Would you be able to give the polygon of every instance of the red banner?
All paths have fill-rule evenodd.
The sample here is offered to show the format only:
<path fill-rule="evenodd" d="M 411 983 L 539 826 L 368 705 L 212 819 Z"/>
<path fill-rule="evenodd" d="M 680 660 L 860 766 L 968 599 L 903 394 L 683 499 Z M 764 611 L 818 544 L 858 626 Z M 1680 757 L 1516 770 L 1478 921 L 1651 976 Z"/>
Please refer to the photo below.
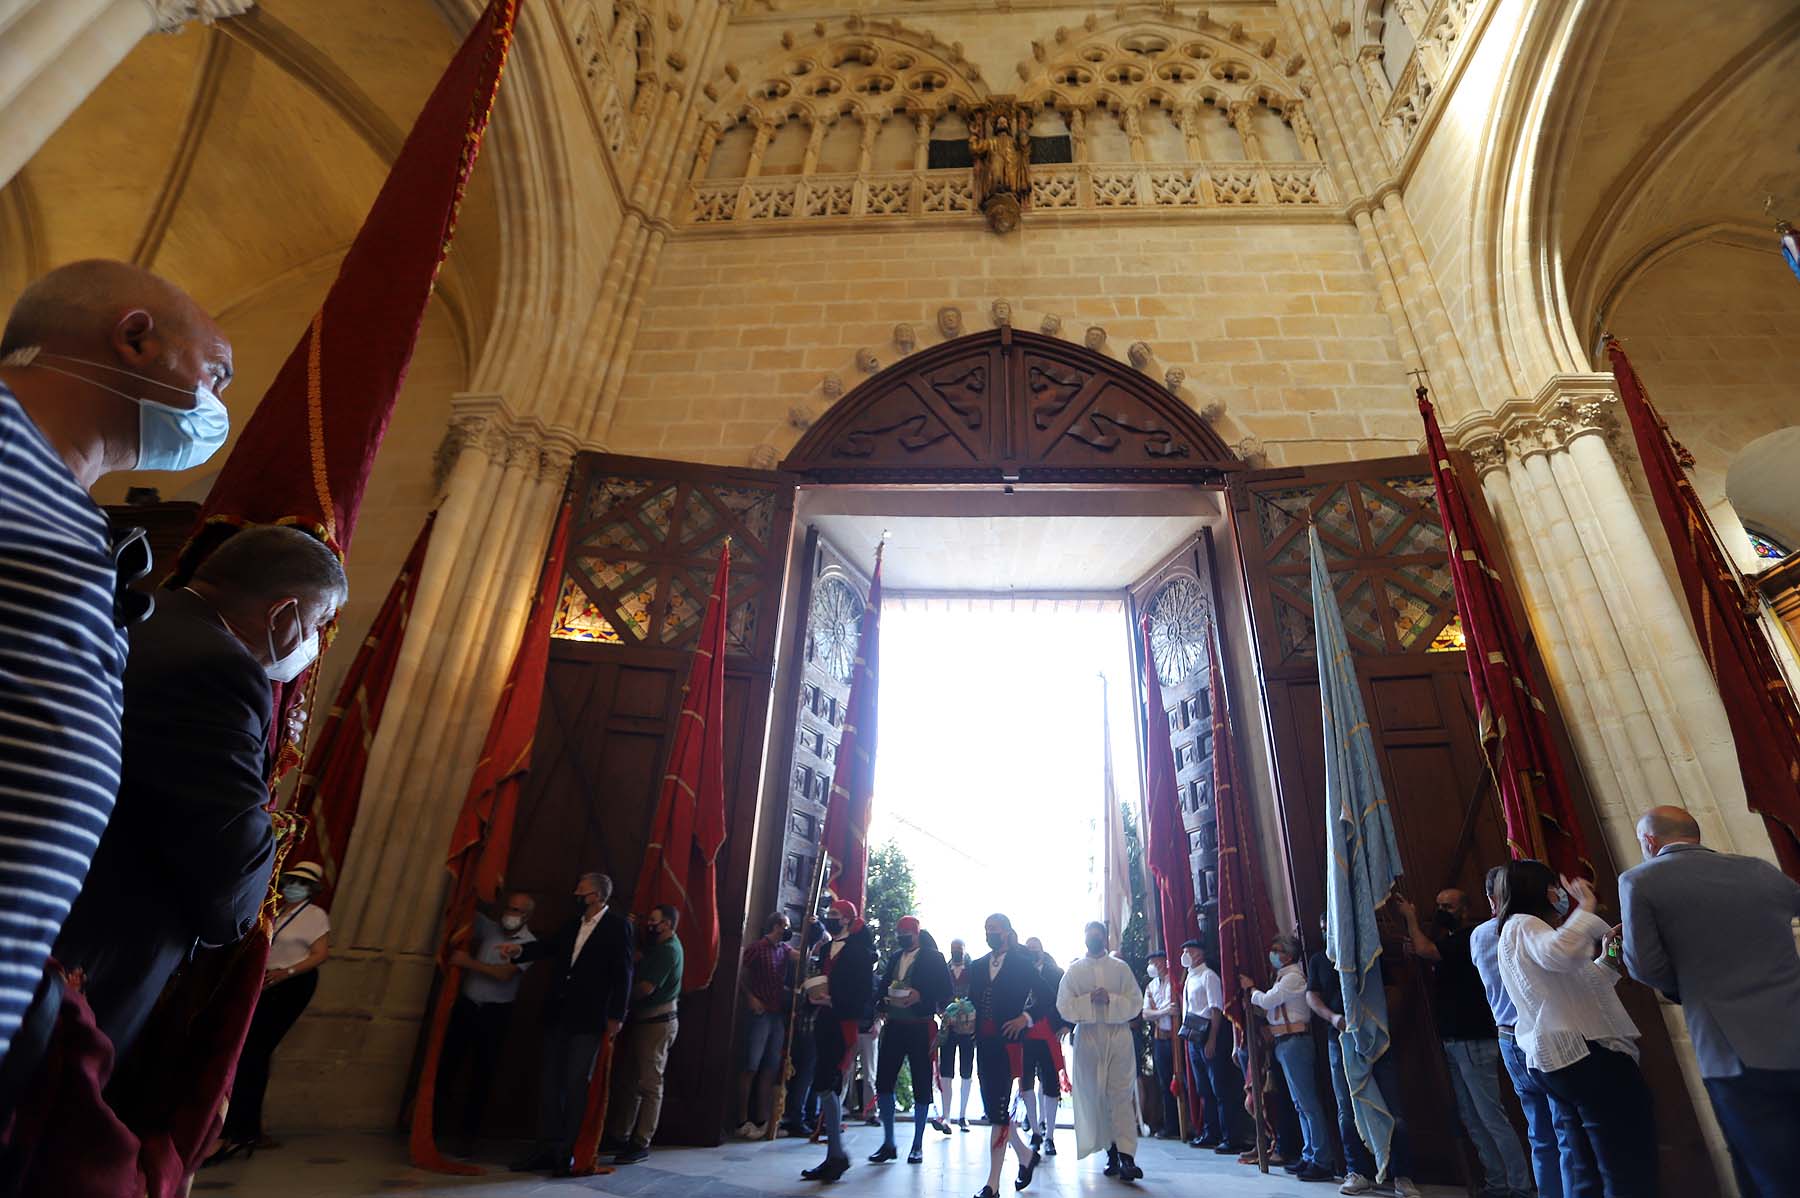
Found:
<path fill-rule="evenodd" d="M 822 845 L 835 866 L 828 888 L 835 898 L 849 900 L 865 916 L 868 855 L 867 835 L 874 794 L 877 724 L 879 635 L 881 599 L 881 552 L 879 548 L 869 596 L 860 626 L 853 677 L 825 819 Z"/>
<path fill-rule="evenodd" d="M 729 539 L 723 544 L 695 660 L 684 688 L 684 699 L 631 911 L 641 917 L 658 904 L 672 904 L 679 912 L 679 933 L 684 952 L 683 992 L 701 989 L 710 984 L 717 962 L 719 937 L 714 864 L 725 837 L 723 697 L 730 568 Z"/>
<path fill-rule="evenodd" d="M 1619 342 L 1609 338 L 1606 346 L 1658 514 L 1667 535 L 1701 649 L 1717 682 L 1734 738 L 1750 809 L 1763 817 L 1781 867 L 1791 877 L 1800 878 L 1800 714 L 1757 617 L 1756 604 L 1747 595 L 1676 455 L 1668 429 L 1652 406 Z"/>
<path fill-rule="evenodd" d="M 1163 704 L 1162 691 L 1151 643 L 1148 616 L 1143 619 L 1143 670 L 1148 693 L 1144 799 L 1146 811 L 1145 858 L 1155 883 L 1165 950 L 1171 963 L 1179 961 L 1182 942 L 1198 935 L 1193 913 L 1194 891 L 1188 839 L 1181 813 L 1168 714 Z"/>
<path fill-rule="evenodd" d="M 1417 393 L 1441 520 L 1449 548 L 1449 565 L 1466 645 L 1465 656 L 1477 713 L 1480 742 L 1500 800 L 1509 846 L 1514 857 L 1542 859 L 1565 876 L 1593 876 L 1594 872 L 1545 707 L 1533 691 L 1525 645 L 1492 564 L 1495 559 L 1451 466 L 1448 450 L 1424 388 Z"/>
<path fill-rule="evenodd" d="M 1244 991 L 1234 983 L 1240 975 L 1256 974 L 1276 927 L 1256 852 L 1249 797 L 1244 790 L 1221 661 L 1223 646 L 1215 631 L 1209 635 L 1209 691 L 1213 754 L 1213 795 L 1217 840 L 1218 970 L 1225 994 L 1224 1009 L 1229 1021 L 1242 1032 L 1247 1015 Z"/>
<path fill-rule="evenodd" d="M 529 767 L 542 701 L 549 651 L 549 633 L 561 587 L 572 502 L 565 498 L 554 527 L 528 618 L 450 842 L 445 868 L 450 876 L 439 956 L 440 979 L 427 1020 L 426 1050 L 413 1105 L 409 1149 L 414 1165 L 444 1173 L 481 1174 L 480 1167 L 450 1160 L 438 1151 L 433 1134 L 434 1104 L 440 1058 L 452 1008 L 460 989 L 463 970 L 450 964 L 452 953 L 469 945 L 477 903 L 497 899 L 509 859 L 519 792 Z"/>
<path fill-rule="evenodd" d="M 436 517 L 435 510 L 427 518 L 354 659 L 311 750 L 288 808 L 306 817 L 306 831 L 292 859 L 321 862 L 325 886 L 316 901 L 328 908 L 348 852 L 349 840 L 359 808 L 369 751 L 378 727 L 405 638 L 407 624 Z"/>

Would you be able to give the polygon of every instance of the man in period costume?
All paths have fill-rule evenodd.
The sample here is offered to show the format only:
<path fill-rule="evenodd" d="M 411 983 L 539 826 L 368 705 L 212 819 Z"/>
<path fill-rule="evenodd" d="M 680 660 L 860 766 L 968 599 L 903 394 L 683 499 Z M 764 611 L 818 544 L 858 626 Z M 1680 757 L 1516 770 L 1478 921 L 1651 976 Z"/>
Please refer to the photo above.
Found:
<path fill-rule="evenodd" d="M 854 1052 L 858 1028 L 871 997 L 875 951 L 873 935 L 859 916 L 855 903 L 840 898 L 830 905 L 824 923 L 829 939 L 819 957 L 819 973 L 808 980 L 804 999 L 815 1008 L 814 1037 L 815 1048 L 814 1087 L 820 1104 L 820 1126 L 827 1138 L 827 1156 L 818 1166 L 802 1171 L 802 1179 L 830 1182 L 840 1178 L 850 1165 L 841 1137 L 841 1098 L 846 1073 Z"/>
<path fill-rule="evenodd" d="M 998 1185 L 1007 1147 L 1011 1145 L 1020 1163 L 1015 1189 L 1022 1190 L 1029 1185 L 1040 1157 L 1028 1147 L 1011 1120 L 1010 1101 L 1013 1081 L 1022 1074 L 1024 1036 L 1035 1023 L 1026 1006 L 1035 1000 L 1041 1011 L 1053 1010 L 1056 993 L 1046 987 L 1042 976 L 1020 946 L 1009 918 L 997 913 L 985 921 L 985 936 L 990 952 L 972 965 L 971 999 L 976 1009 L 976 1052 L 982 1102 L 991 1129 L 989 1177 L 975 1198 L 998 1198 Z"/>
<path fill-rule="evenodd" d="M 876 1090 L 884 1136 L 882 1146 L 869 1158 L 872 1164 L 896 1159 L 895 1136 L 895 1088 L 902 1063 L 910 1062 L 913 1085 L 914 1135 L 907 1163 L 922 1163 L 922 1144 L 930 1107 L 930 1081 L 936 1032 L 935 1017 L 949 999 L 950 977 L 943 957 L 915 916 L 908 915 L 897 921 L 898 950 L 889 957 L 876 988 L 876 998 L 885 1015 L 877 1053 Z"/>

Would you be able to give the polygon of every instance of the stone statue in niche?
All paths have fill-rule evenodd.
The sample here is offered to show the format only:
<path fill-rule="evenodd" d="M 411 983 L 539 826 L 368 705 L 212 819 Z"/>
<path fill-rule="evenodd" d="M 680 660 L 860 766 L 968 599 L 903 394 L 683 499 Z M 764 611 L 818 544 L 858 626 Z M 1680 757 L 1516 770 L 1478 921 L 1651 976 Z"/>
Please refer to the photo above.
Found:
<path fill-rule="evenodd" d="M 969 113 L 971 151 L 976 202 L 994 232 L 1004 234 L 1017 228 L 1023 207 L 1029 202 L 1031 188 L 1029 174 L 1030 153 L 1029 116 L 1011 96 L 996 96 Z"/>
<path fill-rule="evenodd" d="M 951 339 L 961 336 L 963 327 L 960 309 L 953 306 L 946 306 L 939 309 L 937 315 L 937 324 L 941 335 L 947 339 Z"/>

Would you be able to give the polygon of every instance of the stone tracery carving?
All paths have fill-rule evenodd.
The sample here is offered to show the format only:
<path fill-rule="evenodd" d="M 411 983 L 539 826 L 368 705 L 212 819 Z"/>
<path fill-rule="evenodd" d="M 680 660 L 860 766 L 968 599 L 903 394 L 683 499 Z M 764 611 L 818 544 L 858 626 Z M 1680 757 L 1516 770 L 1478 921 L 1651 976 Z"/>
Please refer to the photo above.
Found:
<path fill-rule="evenodd" d="M 154 31 L 167 34 L 178 32 L 189 21 L 197 20 L 209 25 L 218 20 L 242 15 L 254 7 L 255 0 L 145 0 L 151 12 Z"/>

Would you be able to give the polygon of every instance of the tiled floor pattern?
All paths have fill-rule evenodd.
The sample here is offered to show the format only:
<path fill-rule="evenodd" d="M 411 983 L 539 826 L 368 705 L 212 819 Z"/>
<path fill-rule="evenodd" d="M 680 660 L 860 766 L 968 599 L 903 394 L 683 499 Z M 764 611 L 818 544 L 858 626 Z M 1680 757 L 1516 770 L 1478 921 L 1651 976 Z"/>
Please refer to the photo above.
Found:
<path fill-rule="evenodd" d="M 866 1165 L 862 1160 L 879 1145 L 879 1130 L 858 1127 L 846 1137 L 855 1166 L 834 1186 L 802 1182 L 798 1172 L 821 1159 L 822 1149 L 791 1140 L 749 1144 L 733 1142 L 715 1149 L 658 1149 L 647 1162 L 597 1177 L 561 1180 L 505 1172 L 506 1145 L 480 1155 L 492 1170 L 482 1177 L 447 1177 L 410 1168 L 402 1140 L 384 1136 L 344 1134 L 290 1136 L 283 1147 L 202 1171 L 193 1189 L 194 1198 L 377 1198 L 394 1194 L 490 1198 L 548 1198 L 553 1195 L 603 1195 L 615 1198 L 806 1198 L 822 1193 L 841 1198 L 970 1198 L 985 1181 L 984 1128 L 946 1138 L 929 1132 L 924 1165 Z M 1072 1131 L 1058 1137 L 1062 1155 L 1046 1160 L 1026 1194 L 1031 1198 L 1101 1198 L 1135 1188 L 1140 1194 L 1208 1198 L 1325 1198 L 1338 1192 L 1336 1184 L 1300 1184 L 1277 1170 L 1266 1176 L 1215 1155 L 1160 1141 L 1144 1141 L 1138 1157 L 1148 1176 L 1131 1188 L 1102 1176 L 1103 1156 L 1075 1160 Z M 1460 1190 L 1427 1188 L 1432 1198 L 1449 1198 Z M 1002 1188 L 1006 1198 L 1012 1198 L 1010 1159 Z"/>

